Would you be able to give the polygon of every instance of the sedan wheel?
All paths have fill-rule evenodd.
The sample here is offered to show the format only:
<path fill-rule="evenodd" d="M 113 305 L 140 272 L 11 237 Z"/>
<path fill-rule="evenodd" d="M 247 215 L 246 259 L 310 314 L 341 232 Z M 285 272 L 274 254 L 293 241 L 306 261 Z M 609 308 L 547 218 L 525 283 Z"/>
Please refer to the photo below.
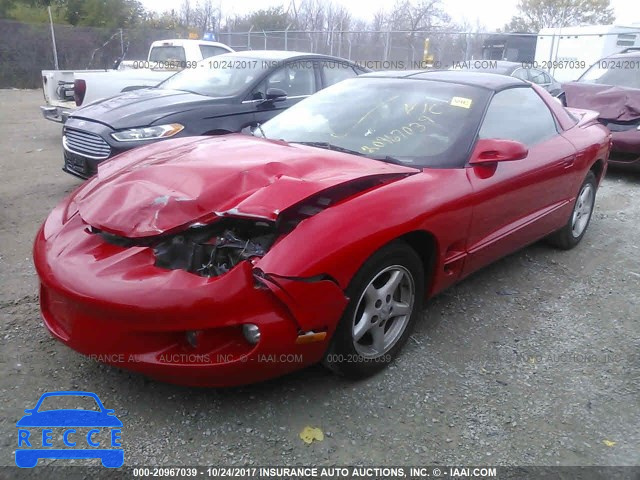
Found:
<path fill-rule="evenodd" d="M 572 219 L 572 233 L 575 239 L 581 236 L 585 230 L 589 222 L 591 215 L 595 198 L 595 189 L 591 183 L 585 183 L 582 188 L 575 204 Z"/>
<path fill-rule="evenodd" d="M 370 257 L 352 279 L 347 289 L 346 294 L 350 301 L 337 327 L 323 361 L 326 366 L 337 373 L 354 378 L 366 377 L 380 370 L 393 360 L 406 341 L 420 313 L 424 294 L 424 272 L 422 260 L 412 248 L 404 242 L 397 241 L 384 247 Z"/>
<path fill-rule="evenodd" d="M 368 285 L 360 298 L 353 320 L 352 335 L 356 351 L 366 358 L 374 358 L 382 356 L 389 351 L 401 336 L 407 326 L 413 307 L 415 296 L 415 283 L 411 274 L 407 269 L 399 265 L 395 265 L 383 269 Z"/>
<path fill-rule="evenodd" d="M 548 242 L 561 249 L 570 249 L 576 246 L 581 240 L 585 234 L 589 225 L 594 207 L 597 185 L 597 181 L 594 173 L 590 171 L 587 175 L 577 195 L 572 212 L 565 226 L 551 235 L 547 238 Z"/>

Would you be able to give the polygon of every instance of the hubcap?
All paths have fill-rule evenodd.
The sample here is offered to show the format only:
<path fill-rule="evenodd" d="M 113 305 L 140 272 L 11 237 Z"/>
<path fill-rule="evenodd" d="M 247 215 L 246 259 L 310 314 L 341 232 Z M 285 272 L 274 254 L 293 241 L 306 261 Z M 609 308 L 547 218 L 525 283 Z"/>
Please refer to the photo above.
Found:
<path fill-rule="evenodd" d="M 594 189 L 591 184 L 587 183 L 583 187 L 579 194 L 575 204 L 572 219 L 572 234 L 575 239 L 581 236 L 586 228 L 592 212 L 594 201 Z"/>
<path fill-rule="evenodd" d="M 352 335 L 355 349 L 362 356 L 368 358 L 377 358 L 389 351 L 402 335 L 409 321 L 413 308 L 415 296 L 415 286 L 413 277 L 407 269 L 399 265 L 395 265 L 386 268 L 379 272 L 370 282 L 359 299 L 353 320 Z"/>

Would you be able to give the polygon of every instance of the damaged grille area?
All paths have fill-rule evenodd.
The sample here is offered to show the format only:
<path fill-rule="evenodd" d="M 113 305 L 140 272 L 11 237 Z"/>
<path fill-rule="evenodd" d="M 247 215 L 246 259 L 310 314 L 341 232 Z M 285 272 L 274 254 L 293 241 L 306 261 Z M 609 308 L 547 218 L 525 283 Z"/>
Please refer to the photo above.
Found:
<path fill-rule="evenodd" d="M 193 227 L 177 234 L 141 239 L 129 239 L 92 228 L 93 233 L 99 234 L 106 242 L 123 247 L 143 246 L 152 248 L 155 256 L 155 265 L 160 268 L 184 270 L 205 277 L 219 276 L 229 271 L 237 264 L 252 257 L 263 257 L 278 237 L 273 222 L 258 222 L 244 219 L 226 218 L 209 225 Z"/>
<path fill-rule="evenodd" d="M 288 234 L 302 222 L 343 201 L 390 182 L 409 176 L 414 173 L 396 173 L 364 177 L 328 188 L 293 205 L 280 213 L 275 221 L 235 217 L 236 216 L 220 216 L 218 220 L 208 224 L 194 224 L 183 231 L 139 238 L 129 238 L 113 234 L 90 226 L 88 231 L 101 236 L 106 242 L 123 248 L 138 247 L 147 247 L 153 250 L 155 258 L 155 266 L 167 269 L 179 269 L 205 277 L 216 277 L 226 273 L 239 263 L 254 257 L 263 257 L 280 237 Z"/>

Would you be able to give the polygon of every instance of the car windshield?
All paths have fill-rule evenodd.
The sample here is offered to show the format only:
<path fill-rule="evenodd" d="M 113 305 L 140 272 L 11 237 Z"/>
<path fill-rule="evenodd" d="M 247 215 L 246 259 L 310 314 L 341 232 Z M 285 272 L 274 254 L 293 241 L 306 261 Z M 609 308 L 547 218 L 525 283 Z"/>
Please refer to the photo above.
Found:
<path fill-rule="evenodd" d="M 44 398 L 38 409 L 39 412 L 54 410 L 68 409 L 79 410 L 100 411 L 99 406 L 94 398 L 90 396 L 78 395 L 52 395 Z"/>
<path fill-rule="evenodd" d="M 632 58 L 618 58 L 604 59 L 597 62 L 593 65 L 580 77 L 578 81 L 584 83 L 589 83 L 602 84 L 623 87 L 640 89 L 640 57 L 634 57 Z"/>
<path fill-rule="evenodd" d="M 255 135 L 289 142 L 306 143 L 323 148 L 348 151 L 375 159 L 419 167 L 446 167 L 461 166 L 468 154 L 489 96 L 489 91 L 473 86 L 417 79 L 369 78 L 361 77 L 343 81 L 312 96 L 280 114 L 255 131 Z"/>
<path fill-rule="evenodd" d="M 157 86 L 159 88 L 177 90 L 181 90 L 208 96 L 217 97 L 232 96 L 241 92 L 264 72 L 266 63 L 258 59 L 222 55 L 199 61 L 195 68 L 187 68 L 169 78 Z"/>

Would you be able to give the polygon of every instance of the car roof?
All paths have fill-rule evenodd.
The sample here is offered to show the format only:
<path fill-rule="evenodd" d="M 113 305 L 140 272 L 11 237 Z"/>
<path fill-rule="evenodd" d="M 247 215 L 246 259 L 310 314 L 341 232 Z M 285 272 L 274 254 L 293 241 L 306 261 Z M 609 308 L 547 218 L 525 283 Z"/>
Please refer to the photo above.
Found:
<path fill-rule="evenodd" d="M 475 86 L 495 91 L 499 91 L 510 87 L 529 86 L 527 82 L 517 78 L 493 73 L 481 72 L 465 70 L 443 70 L 417 71 L 385 71 L 370 73 L 362 75 L 358 78 L 376 77 L 393 78 L 406 78 L 436 81 L 466 85 Z"/>
<path fill-rule="evenodd" d="M 640 59 L 640 51 L 629 51 L 631 52 L 613 54 L 604 58 L 611 59 Z"/>
<path fill-rule="evenodd" d="M 523 67 L 523 63 L 521 62 L 515 62 L 503 60 L 478 60 L 478 62 L 490 64 L 495 64 L 497 67 L 502 68 Z"/>
<path fill-rule="evenodd" d="M 152 42 L 151 47 L 162 46 L 179 46 L 184 45 L 190 43 L 194 43 L 212 46 L 221 46 L 227 48 L 232 48 L 227 45 L 223 43 L 219 42 L 205 40 L 177 38 L 170 39 L 159 40 Z"/>
<path fill-rule="evenodd" d="M 332 59 L 352 63 L 352 61 L 342 58 L 328 55 L 294 51 L 272 50 L 247 50 L 245 51 L 240 51 L 232 52 L 222 55 L 230 55 L 236 57 L 242 57 L 255 59 L 274 60 L 287 60 L 299 58 L 319 58 Z"/>
<path fill-rule="evenodd" d="M 463 66 L 460 68 L 453 68 L 450 70 L 461 70 L 487 72 L 496 72 L 504 75 L 513 73 L 518 68 L 522 68 L 524 67 L 523 63 L 514 62 L 502 60 L 476 60 L 474 61 L 461 62 Z"/>

